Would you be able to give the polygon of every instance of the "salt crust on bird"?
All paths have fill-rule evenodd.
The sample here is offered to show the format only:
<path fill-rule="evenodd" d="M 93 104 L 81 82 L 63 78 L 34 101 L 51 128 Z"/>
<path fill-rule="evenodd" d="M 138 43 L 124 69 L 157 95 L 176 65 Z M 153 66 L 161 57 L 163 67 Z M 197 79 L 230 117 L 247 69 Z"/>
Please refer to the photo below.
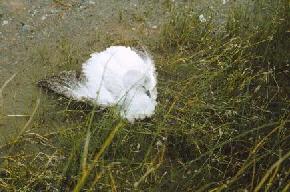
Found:
<path fill-rule="evenodd" d="M 104 51 L 91 54 L 91 58 L 86 61 L 82 66 L 82 71 L 81 78 L 76 78 L 76 73 L 64 72 L 58 76 L 52 77 L 39 82 L 40 85 L 72 99 L 82 101 L 88 101 L 94 104 L 102 107 L 117 106 L 121 116 L 132 122 L 136 119 L 143 119 L 153 115 L 156 106 L 157 92 L 156 85 L 157 83 L 154 63 L 150 56 L 146 53 L 133 50 L 129 47 L 119 46 L 111 46 Z"/>

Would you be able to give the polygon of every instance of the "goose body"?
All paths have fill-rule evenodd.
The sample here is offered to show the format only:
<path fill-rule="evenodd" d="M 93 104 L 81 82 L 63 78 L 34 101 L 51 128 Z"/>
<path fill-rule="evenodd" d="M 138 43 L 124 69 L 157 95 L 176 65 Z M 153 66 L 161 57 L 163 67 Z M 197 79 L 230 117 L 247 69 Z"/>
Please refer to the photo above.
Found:
<path fill-rule="evenodd" d="M 91 58 L 86 61 L 82 66 L 82 78 L 77 78 L 75 74 L 62 73 L 57 77 L 46 79 L 42 85 L 45 84 L 47 88 L 58 93 L 75 100 L 88 101 L 96 105 L 104 107 L 113 106 L 117 106 L 122 117 L 127 119 L 132 122 L 136 119 L 143 119 L 146 117 L 150 117 L 154 112 L 156 106 L 157 92 L 156 86 L 157 82 L 155 69 L 153 61 L 147 53 L 137 52 L 129 47 L 119 46 L 112 46 L 103 51 L 91 54 Z"/>

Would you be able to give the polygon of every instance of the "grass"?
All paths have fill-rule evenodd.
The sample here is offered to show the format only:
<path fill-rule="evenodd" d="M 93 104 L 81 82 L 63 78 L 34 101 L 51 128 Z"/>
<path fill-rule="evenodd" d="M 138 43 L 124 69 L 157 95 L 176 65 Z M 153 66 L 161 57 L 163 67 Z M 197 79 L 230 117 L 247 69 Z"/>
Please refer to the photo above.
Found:
<path fill-rule="evenodd" d="M 178 191 L 289 191 L 290 159 L 289 102 L 289 3 L 285 0 L 279 0 L 273 4 L 270 0 L 254 1 L 255 14 L 251 14 L 246 6 L 233 6 L 224 26 L 219 28 L 215 22 L 210 20 L 205 23 L 198 22 L 198 15 L 190 8 L 175 7 L 169 3 L 171 17 L 162 26 L 157 37 L 149 34 L 141 40 L 151 51 L 155 60 L 158 73 L 159 106 L 154 117 L 145 121 L 140 121 L 130 124 L 123 121 L 110 109 L 100 112 L 96 109 L 84 110 L 76 109 L 68 104 L 60 107 L 58 114 L 67 124 L 55 131 L 44 134 L 36 134 L 35 128 L 45 126 L 41 123 L 42 115 L 38 116 L 33 124 L 29 124 L 13 144 L 13 151 L 9 150 L 11 145 L 0 146 L 5 155 L 0 157 L 0 190 L 5 191 L 37 191 L 42 190 L 51 191 L 55 190 L 66 191 Z M 59 69 L 64 69 L 81 64 L 77 57 L 86 57 L 86 51 L 71 45 L 69 41 L 65 40 L 60 42 L 56 52 L 46 48 L 41 49 L 37 62 L 46 61 L 46 65 L 59 64 Z M 136 46 L 136 40 L 120 40 L 117 35 L 101 37 L 105 44 L 121 43 Z M 52 60 L 43 57 L 49 54 L 55 54 Z M 205 10 L 205 15 L 214 14 L 209 10 Z M 143 22 L 143 18 L 138 18 L 138 22 Z"/>

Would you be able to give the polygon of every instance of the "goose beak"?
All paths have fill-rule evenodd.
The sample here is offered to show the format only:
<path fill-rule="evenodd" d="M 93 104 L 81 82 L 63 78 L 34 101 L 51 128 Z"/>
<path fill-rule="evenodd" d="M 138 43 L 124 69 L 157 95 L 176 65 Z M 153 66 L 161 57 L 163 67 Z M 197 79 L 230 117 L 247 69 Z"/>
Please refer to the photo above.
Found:
<path fill-rule="evenodd" d="M 147 96 L 151 98 L 151 95 L 148 89 L 146 92 L 145 92 Z"/>

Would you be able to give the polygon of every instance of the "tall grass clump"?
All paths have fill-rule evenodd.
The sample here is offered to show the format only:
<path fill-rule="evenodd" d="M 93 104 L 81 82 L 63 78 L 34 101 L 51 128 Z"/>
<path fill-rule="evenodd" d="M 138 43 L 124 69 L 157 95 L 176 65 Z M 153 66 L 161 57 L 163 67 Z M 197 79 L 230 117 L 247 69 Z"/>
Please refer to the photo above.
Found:
<path fill-rule="evenodd" d="M 220 22 L 213 17 L 217 14 L 210 9 L 197 12 L 190 6 L 186 7 L 170 4 L 170 16 L 160 29 L 158 37 L 147 37 L 149 49 L 153 54 L 158 72 L 158 108 L 153 118 L 128 124 L 115 115 L 114 109 L 80 108 L 71 107 L 70 101 L 64 108 L 55 107 L 59 111 L 54 115 L 65 122 L 59 129 L 43 134 L 35 133 L 38 128 L 45 126 L 45 114 L 39 114 L 14 143 L 0 146 L 0 173 L 0 191 L 46 191 L 189 191 L 289 191 L 290 138 L 289 99 L 289 13 L 289 4 L 287 0 L 271 1 L 267 0 L 246 1 L 250 6 L 242 5 L 240 1 L 230 2 L 228 14 L 224 21 Z M 67 46 L 65 41 L 60 44 L 59 51 L 48 53 L 55 55 L 62 68 L 66 66 L 77 65 L 79 60 L 73 56 L 82 48 Z M 206 18 L 206 22 L 201 22 L 199 17 L 202 13 Z M 40 54 L 36 62 L 43 62 Z M 117 38 L 115 42 L 123 42 Z M 110 37 L 110 43 L 115 40 Z"/>
<path fill-rule="evenodd" d="M 278 1 L 274 3 L 270 1 L 255 1 L 251 8 L 241 6 L 237 9 L 233 9 L 224 27 L 212 21 L 205 23 L 198 23 L 198 15 L 187 9 L 182 12 L 175 13 L 163 29 L 161 38 L 160 49 L 170 54 L 164 67 L 172 71 L 164 71 L 164 79 L 172 77 L 169 95 L 164 95 L 164 100 L 173 94 L 181 94 L 172 111 L 172 118 L 168 138 L 169 152 L 174 158 L 179 157 L 183 163 L 176 170 L 179 185 L 188 190 L 194 188 L 198 189 L 219 191 L 224 190 L 235 191 L 243 189 L 254 191 L 280 191 L 288 189 L 289 148 L 287 144 L 289 140 L 289 90 L 289 33 L 289 4 L 285 1 Z M 180 179 L 182 175 L 192 171 L 195 172 L 184 179 Z M 176 57 L 173 61 L 169 59 Z"/>

